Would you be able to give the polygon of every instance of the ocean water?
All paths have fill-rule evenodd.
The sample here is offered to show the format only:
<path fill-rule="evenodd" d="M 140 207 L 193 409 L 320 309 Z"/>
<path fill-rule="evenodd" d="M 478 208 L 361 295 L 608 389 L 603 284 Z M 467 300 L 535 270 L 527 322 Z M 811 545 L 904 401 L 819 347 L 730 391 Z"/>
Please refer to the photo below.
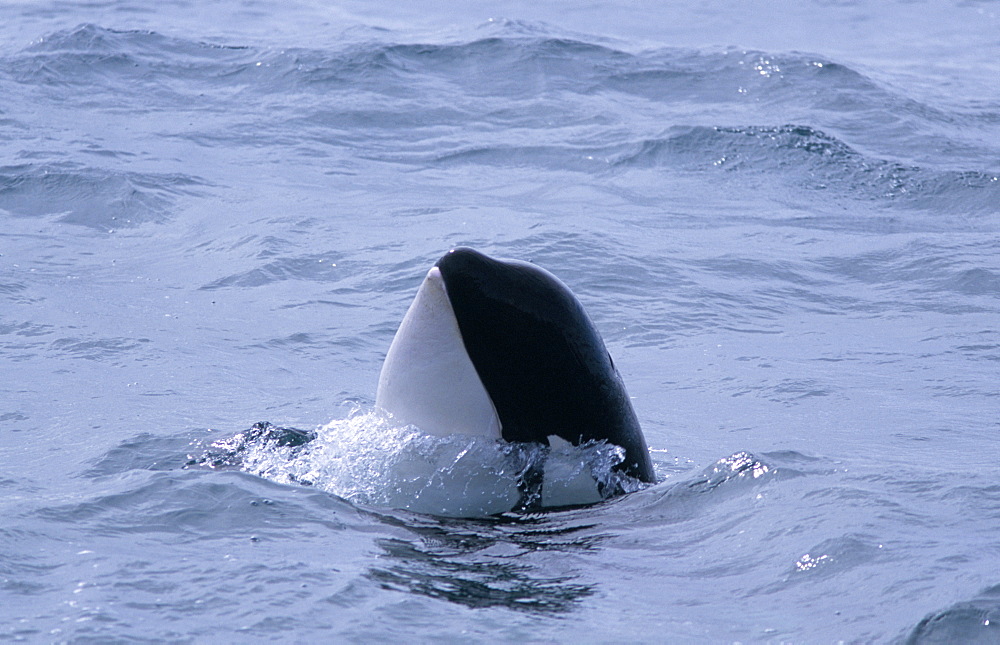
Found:
<path fill-rule="evenodd" d="M 328 3 L 317 0 L 123 1 L 21 0 L 0 5 L 0 638 L 32 642 L 523 642 L 1000 643 L 1000 5 L 986 0 L 887 2 L 800 0 L 773 6 L 723 2 L 531 3 Z M 661 481 L 595 505 L 545 512 L 486 515 L 460 505 L 474 483 L 532 455 L 428 438 L 385 426 L 372 411 L 380 362 L 428 266 L 457 244 L 536 262 L 566 281 L 586 307 L 625 378 Z M 313 452 L 258 441 L 243 461 L 214 465 L 209 455 L 261 420 L 318 433 Z M 607 453 L 563 455 L 565 467 L 607 468 Z M 399 473 L 400 459 L 423 464 L 420 477 Z"/>

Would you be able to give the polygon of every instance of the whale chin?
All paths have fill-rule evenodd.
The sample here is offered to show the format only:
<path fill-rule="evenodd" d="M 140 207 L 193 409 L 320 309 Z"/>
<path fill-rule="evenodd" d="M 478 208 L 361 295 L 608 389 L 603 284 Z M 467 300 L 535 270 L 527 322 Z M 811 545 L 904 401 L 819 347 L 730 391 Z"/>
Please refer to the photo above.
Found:
<path fill-rule="evenodd" d="M 501 439 L 501 424 L 493 404 L 466 351 L 440 269 L 436 265 L 429 270 L 403 320 L 388 351 L 380 373 L 375 405 L 388 413 L 396 424 L 417 426 L 423 432 L 435 435 L 463 434 Z"/>

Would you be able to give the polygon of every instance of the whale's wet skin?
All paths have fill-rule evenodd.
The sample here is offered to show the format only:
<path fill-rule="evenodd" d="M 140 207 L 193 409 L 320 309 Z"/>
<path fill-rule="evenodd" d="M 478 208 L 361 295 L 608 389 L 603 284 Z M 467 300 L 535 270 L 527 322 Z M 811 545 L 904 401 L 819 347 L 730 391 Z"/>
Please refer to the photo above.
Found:
<path fill-rule="evenodd" d="M 428 271 L 390 346 L 379 377 L 375 413 L 357 413 L 348 421 L 334 422 L 313 433 L 261 424 L 230 439 L 216 441 L 200 462 L 216 467 L 233 465 L 277 481 L 314 485 L 358 502 L 450 516 L 481 516 L 509 511 L 588 504 L 639 488 L 656 480 L 647 446 L 621 378 L 605 346 L 579 301 L 562 282 L 544 269 L 525 262 L 496 260 L 464 247 L 448 252 Z"/>
<path fill-rule="evenodd" d="M 463 3 L 294 0 L 13 0 L 0 7 L 0 641 L 40 643 L 369 643 L 994 643 L 1000 626 L 998 574 L 1000 367 L 1000 6 L 986 0 L 743 3 L 718 0 Z"/>

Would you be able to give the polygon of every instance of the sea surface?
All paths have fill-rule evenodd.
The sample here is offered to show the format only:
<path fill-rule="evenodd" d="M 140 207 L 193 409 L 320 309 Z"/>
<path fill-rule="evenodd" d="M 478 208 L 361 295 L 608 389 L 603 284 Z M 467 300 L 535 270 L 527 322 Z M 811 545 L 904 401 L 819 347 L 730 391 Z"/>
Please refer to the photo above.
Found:
<path fill-rule="evenodd" d="M 0 4 L 0 642 L 92 643 L 314 642 L 1000 643 L 1000 3 L 984 0 L 725 2 L 720 0 L 466 3 L 291 0 L 9 0 Z M 466 469 L 497 472 L 496 451 L 387 427 L 373 408 L 378 372 L 393 335 L 427 268 L 459 244 L 545 266 L 573 289 L 598 327 L 627 385 L 655 462 L 659 482 L 594 505 L 542 512 L 493 514 L 462 505 Z M 212 460 L 259 421 L 317 433 L 313 450 L 259 440 L 242 460 Z M 432 466 L 416 484 L 396 468 L 409 458 Z"/>

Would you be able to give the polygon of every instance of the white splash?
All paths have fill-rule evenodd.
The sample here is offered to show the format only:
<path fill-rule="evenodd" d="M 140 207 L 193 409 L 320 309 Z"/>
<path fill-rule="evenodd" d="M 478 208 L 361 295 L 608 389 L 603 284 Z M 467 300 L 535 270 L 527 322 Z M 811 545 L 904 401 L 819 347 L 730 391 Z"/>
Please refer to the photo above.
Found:
<path fill-rule="evenodd" d="M 524 481 L 530 470 L 544 468 L 541 507 L 594 503 L 617 491 L 632 492 L 643 485 L 613 470 L 623 457 L 623 449 L 603 443 L 573 446 L 563 441 L 551 449 L 539 444 L 518 444 L 482 437 L 454 434 L 443 437 L 425 434 L 413 426 L 396 427 L 387 416 L 374 412 L 357 412 L 346 419 L 335 420 L 317 430 L 317 438 L 300 447 L 276 446 L 272 441 L 249 444 L 240 461 L 242 470 L 279 483 L 309 485 L 362 505 L 404 509 L 427 514 L 454 517 L 481 517 L 510 511 L 523 502 Z"/>

